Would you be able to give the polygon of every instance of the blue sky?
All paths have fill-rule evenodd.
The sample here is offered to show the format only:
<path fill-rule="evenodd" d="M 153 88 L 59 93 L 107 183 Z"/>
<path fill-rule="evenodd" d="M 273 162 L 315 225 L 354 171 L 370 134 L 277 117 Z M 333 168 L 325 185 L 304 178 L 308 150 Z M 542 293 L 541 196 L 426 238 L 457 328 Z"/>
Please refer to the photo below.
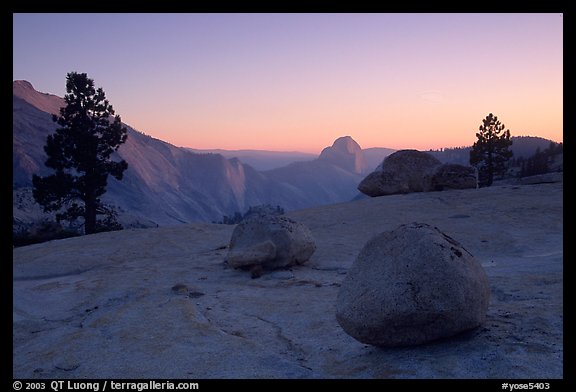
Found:
<path fill-rule="evenodd" d="M 144 132 L 177 145 L 200 148 L 252 148 L 317 152 L 341 135 L 351 135 L 364 147 L 418 148 L 423 149 L 472 144 L 481 119 L 492 111 L 505 123 L 513 135 L 536 135 L 562 141 L 563 45 L 563 15 L 551 14 L 14 14 L 13 78 L 29 80 L 37 90 L 60 95 L 65 94 L 65 75 L 71 71 L 86 72 L 105 92 L 123 121 Z"/>

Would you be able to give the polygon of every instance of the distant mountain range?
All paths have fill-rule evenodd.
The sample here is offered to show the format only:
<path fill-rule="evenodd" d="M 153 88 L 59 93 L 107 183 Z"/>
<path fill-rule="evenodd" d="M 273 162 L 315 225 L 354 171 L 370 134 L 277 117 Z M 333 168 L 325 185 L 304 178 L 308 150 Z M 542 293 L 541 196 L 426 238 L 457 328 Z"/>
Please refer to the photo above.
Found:
<path fill-rule="evenodd" d="M 251 166 L 257 170 L 262 171 L 274 169 L 285 166 L 293 162 L 308 161 L 314 160 L 318 157 L 316 154 L 293 151 L 278 151 L 256 150 L 236 150 L 214 149 L 202 149 L 186 148 L 191 152 L 199 154 L 219 154 L 227 158 L 237 158 L 242 162 Z"/>
<path fill-rule="evenodd" d="M 219 149 L 207 150 L 193 149 L 189 148 L 188 150 L 198 153 L 217 153 L 229 158 L 236 158 L 260 171 L 270 170 L 286 166 L 295 162 L 302 162 L 314 160 L 318 157 L 313 154 L 294 151 L 290 152 L 257 150 L 227 150 Z M 533 136 L 511 136 L 513 142 L 512 149 L 515 158 L 522 158 L 526 159 L 535 154 L 538 149 L 543 150 L 547 148 L 552 141 L 545 138 Z M 438 150 L 431 150 L 425 151 L 445 163 L 456 163 L 464 165 L 469 165 L 469 154 L 471 146 L 464 147 L 449 147 Z M 362 149 L 362 153 L 365 164 L 365 169 L 370 171 L 377 167 L 385 157 L 396 151 L 395 149 L 375 147 L 377 148 L 366 148 Z"/>
<path fill-rule="evenodd" d="M 358 196 L 357 184 L 395 149 L 375 148 L 362 149 L 349 135 L 339 138 L 318 156 L 299 152 L 282 152 L 251 150 L 199 150 L 178 147 L 146 135 L 126 125 L 129 139 L 118 149 L 118 155 L 130 164 L 121 182 L 109 177 L 108 191 L 102 199 L 120 210 L 120 221 L 127 227 L 166 225 L 201 221 L 205 222 L 220 221 L 224 215 L 230 216 L 236 212 L 244 213 L 251 206 L 264 204 L 279 205 L 287 211 L 347 201 Z M 63 97 L 37 92 L 28 81 L 13 81 L 13 207 L 14 229 L 26 228 L 44 216 L 39 206 L 31 199 L 31 174 L 45 175 L 51 172 L 43 165 L 46 158 L 43 148 L 47 136 L 57 128 L 51 118 L 64 104 Z M 515 153 L 527 154 L 547 147 L 550 141 L 542 138 L 522 137 L 514 139 L 513 149 Z M 442 161 L 468 164 L 469 147 L 430 152 Z"/>
<path fill-rule="evenodd" d="M 244 163 L 247 164 L 260 171 L 265 171 L 280 168 L 296 162 L 302 162 L 311 161 L 319 157 L 318 155 L 295 151 L 278 151 L 256 150 L 236 150 L 214 149 L 200 149 L 186 148 L 192 152 L 202 154 L 212 153 L 222 155 L 227 158 L 237 158 Z M 388 148 L 377 148 L 370 148 L 362 149 L 362 153 L 366 168 L 373 169 L 381 163 L 384 158 L 397 150 Z"/>

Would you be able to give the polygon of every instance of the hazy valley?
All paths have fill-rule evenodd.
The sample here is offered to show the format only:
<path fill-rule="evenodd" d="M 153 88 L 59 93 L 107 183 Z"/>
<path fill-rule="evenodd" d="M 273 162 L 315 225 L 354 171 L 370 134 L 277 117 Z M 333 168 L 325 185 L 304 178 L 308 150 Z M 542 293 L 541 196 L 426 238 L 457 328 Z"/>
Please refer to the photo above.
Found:
<path fill-rule="evenodd" d="M 229 157 L 215 153 L 195 153 L 187 148 L 180 148 L 143 134 L 128 126 L 128 140 L 117 153 L 130 164 L 124 179 L 120 182 L 110 177 L 108 193 L 104 196 L 105 200 L 119 209 L 121 221 L 128 227 L 153 226 L 201 221 L 208 222 L 221 220 L 223 216 L 245 211 L 251 206 L 266 204 L 279 205 L 287 211 L 350 200 L 358 194 L 356 187 L 368 168 L 360 148 L 351 138 L 345 138 L 316 157 L 300 153 L 269 153 L 257 151 L 238 156 L 249 162 L 261 161 L 259 168 L 273 168 L 266 171 L 259 171 L 237 157 Z M 13 176 L 15 225 L 24 226 L 39 218 L 39 209 L 33 205 L 30 188 L 32 173 L 42 174 L 49 173 L 44 165 L 45 157 L 43 149 L 47 135 L 57 129 L 50 116 L 64 103 L 60 97 L 35 91 L 29 82 L 15 80 L 13 103 Z M 278 167 L 278 163 L 305 158 L 307 160 Z M 371 160 L 372 164 L 393 150 L 382 149 L 380 157 Z"/>

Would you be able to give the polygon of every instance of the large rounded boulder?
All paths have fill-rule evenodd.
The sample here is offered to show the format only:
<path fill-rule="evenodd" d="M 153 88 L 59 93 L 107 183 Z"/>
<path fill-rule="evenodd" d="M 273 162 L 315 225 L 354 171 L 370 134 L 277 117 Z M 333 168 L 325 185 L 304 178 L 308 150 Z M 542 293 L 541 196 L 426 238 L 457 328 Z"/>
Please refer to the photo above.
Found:
<path fill-rule="evenodd" d="M 440 161 L 431 155 L 417 150 L 400 150 L 386 157 L 382 163 L 377 169 L 362 180 L 358 186 L 358 190 L 369 196 L 374 197 L 386 195 L 428 191 L 430 188 L 430 182 L 435 168 L 441 165 Z"/>
<path fill-rule="evenodd" d="M 265 214 L 257 214 L 237 225 L 232 234 L 227 257 L 227 263 L 233 267 L 249 269 L 257 267 L 267 270 L 281 268 L 304 263 L 311 257 L 317 247 L 310 231 L 307 227 L 284 216 Z"/>
<path fill-rule="evenodd" d="M 379 346 L 392 346 L 415 345 L 450 336 L 479 326 L 484 322 L 489 304 L 490 294 L 488 279 L 480 262 L 456 241 L 436 228 L 424 223 L 412 223 L 401 226 L 394 230 L 381 233 L 367 242 L 350 269 L 340 288 L 337 298 L 337 320 L 346 333 L 363 343 Z"/>

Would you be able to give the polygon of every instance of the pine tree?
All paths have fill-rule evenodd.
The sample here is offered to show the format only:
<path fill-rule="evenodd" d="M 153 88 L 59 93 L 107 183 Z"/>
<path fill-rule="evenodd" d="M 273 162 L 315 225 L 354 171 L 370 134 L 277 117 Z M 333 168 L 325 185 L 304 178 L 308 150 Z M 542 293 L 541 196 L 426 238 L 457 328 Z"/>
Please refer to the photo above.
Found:
<path fill-rule="evenodd" d="M 84 219 L 84 233 L 90 234 L 101 230 L 103 226 L 116 229 L 122 227 L 116 222 L 114 210 L 101 202 L 100 198 L 106 191 L 108 174 L 121 181 L 128 164 L 124 161 L 112 161 L 110 157 L 127 139 L 127 130 L 122 125 L 120 116 L 116 115 L 108 101 L 102 88 L 95 89 L 93 80 L 87 77 L 86 73 L 67 73 L 66 84 L 65 107 L 61 108 L 59 116 L 54 115 L 53 120 L 61 127 L 48 137 L 44 150 L 48 157 L 44 165 L 54 170 L 54 174 L 45 177 L 33 176 L 33 197 L 43 207 L 45 212 L 65 210 L 56 214 L 57 220 L 73 221 L 81 217 Z M 107 215 L 103 221 L 97 221 L 97 215 Z"/>
<path fill-rule="evenodd" d="M 477 167 L 479 174 L 479 186 L 491 186 L 495 176 L 504 174 L 506 167 L 505 163 L 511 158 L 513 154 L 509 147 L 513 144 L 510 138 L 510 130 L 505 130 L 505 125 L 500 122 L 497 117 L 490 113 L 482 122 L 478 133 L 476 133 L 477 140 L 474 144 L 470 152 L 470 164 Z"/>

